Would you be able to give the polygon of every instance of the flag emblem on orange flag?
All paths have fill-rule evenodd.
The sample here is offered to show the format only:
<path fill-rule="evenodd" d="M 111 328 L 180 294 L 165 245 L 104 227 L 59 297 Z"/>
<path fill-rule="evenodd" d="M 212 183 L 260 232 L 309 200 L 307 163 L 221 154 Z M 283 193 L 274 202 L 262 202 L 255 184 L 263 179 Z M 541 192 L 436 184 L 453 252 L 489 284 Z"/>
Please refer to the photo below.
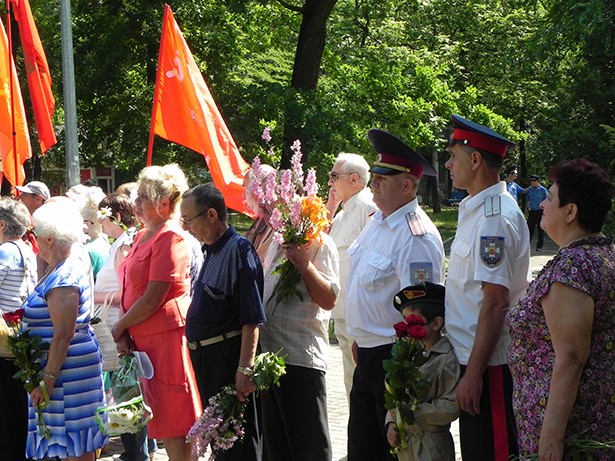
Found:
<path fill-rule="evenodd" d="M 25 178 L 23 163 L 31 157 L 31 147 L 23 101 L 13 59 L 8 50 L 8 41 L 4 27 L 0 22 L 0 147 L 2 161 L 3 173 L 13 186 L 23 184 Z M 13 141 L 13 112 L 14 110 L 15 145 Z"/>
<path fill-rule="evenodd" d="M 33 18 L 28 0 L 10 0 L 18 22 L 20 39 L 22 45 L 25 61 L 27 78 L 39 142 L 42 154 L 46 153 L 48 149 L 57 143 L 52 121 L 55 104 L 55 99 L 51 90 L 52 81 L 46 56 Z"/>
<path fill-rule="evenodd" d="M 219 111 L 169 6 L 165 4 L 165 8 L 152 115 L 152 124 L 147 164 L 151 166 L 152 158 L 153 135 L 157 134 L 161 137 L 194 150 L 204 156 L 214 183 L 224 196 L 227 207 L 249 215 L 245 205 L 243 193 L 243 179 L 250 166 L 242 157 Z"/>

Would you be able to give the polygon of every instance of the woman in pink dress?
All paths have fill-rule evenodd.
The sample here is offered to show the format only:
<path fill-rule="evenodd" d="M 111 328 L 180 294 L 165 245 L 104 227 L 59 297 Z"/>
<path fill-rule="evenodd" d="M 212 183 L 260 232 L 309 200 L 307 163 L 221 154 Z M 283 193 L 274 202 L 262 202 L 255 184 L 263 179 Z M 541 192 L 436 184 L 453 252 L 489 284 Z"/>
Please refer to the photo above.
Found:
<path fill-rule="evenodd" d="M 176 164 L 147 167 L 141 171 L 138 182 L 138 194 L 135 204 L 135 212 L 143 221 L 145 228 L 137 236 L 131 251 L 119 267 L 119 275 L 122 289 L 120 318 L 112 330 L 120 351 L 137 350 L 147 352 L 154 366 L 154 378 L 142 382 L 145 398 L 152 409 L 154 417 L 148 425 L 149 437 L 162 440 L 171 461 L 190 461 L 190 445 L 186 443 L 185 438 L 190 428 L 201 413 L 201 405 L 185 339 L 185 318 L 190 302 L 190 274 L 191 250 L 185 234 L 172 218 L 184 192 L 188 188 L 184 174 Z"/>

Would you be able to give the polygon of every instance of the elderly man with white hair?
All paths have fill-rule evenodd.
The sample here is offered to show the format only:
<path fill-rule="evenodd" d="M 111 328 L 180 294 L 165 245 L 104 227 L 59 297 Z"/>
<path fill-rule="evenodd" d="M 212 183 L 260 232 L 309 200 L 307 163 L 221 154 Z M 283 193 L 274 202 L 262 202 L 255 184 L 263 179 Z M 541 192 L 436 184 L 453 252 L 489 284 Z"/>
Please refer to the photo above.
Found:
<path fill-rule="evenodd" d="M 351 350 L 353 340 L 346 331 L 345 311 L 346 297 L 345 289 L 350 267 L 350 259 L 347 249 L 362 231 L 370 217 L 377 209 L 373 201 L 372 191 L 367 187 L 370 176 L 368 163 L 362 156 L 352 153 L 339 153 L 335 163 L 329 174 L 328 184 L 330 188 L 327 207 L 333 217 L 329 233 L 337 247 L 340 259 L 340 269 L 339 273 L 341 290 L 331 314 L 335 324 L 335 334 L 342 352 L 343 359 L 344 381 L 348 400 L 350 393 L 355 365 Z M 336 210 L 341 203 L 341 210 L 335 215 Z"/>

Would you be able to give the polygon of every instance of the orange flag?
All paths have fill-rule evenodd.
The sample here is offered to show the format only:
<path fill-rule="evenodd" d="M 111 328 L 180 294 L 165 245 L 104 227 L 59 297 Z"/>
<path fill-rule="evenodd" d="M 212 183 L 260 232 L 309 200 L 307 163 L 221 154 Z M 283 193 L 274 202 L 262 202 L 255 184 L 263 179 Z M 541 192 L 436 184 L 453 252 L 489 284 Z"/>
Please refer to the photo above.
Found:
<path fill-rule="evenodd" d="M 24 107 L 14 62 L 8 48 L 8 41 L 4 27 L 0 20 L 1 31 L 0 36 L 0 152 L 2 160 L 2 166 L 4 177 L 8 179 L 13 186 L 23 184 L 25 178 L 23 164 L 31 155 L 31 147 Z M 13 137 L 13 111 L 14 115 L 15 141 Z"/>
<path fill-rule="evenodd" d="M 51 88 L 51 77 L 45 53 L 33 18 L 28 0 L 10 0 L 18 23 L 20 35 L 25 61 L 28 85 L 32 102 L 35 122 L 42 155 L 57 142 L 52 122 L 52 117 L 55 106 L 55 100 Z"/>
<path fill-rule="evenodd" d="M 153 139 L 154 134 L 198 152 L 204 156 L 214 183 L 224 196 L 227 207 L 250 215 L 245 206 L 243 192 L 243 178 L 250 167 L 242 157 L 220 113 L 186 42 L 175 20 L 170 7 L 165 4 L 165 9 L 152 115 L 152 123 L 147 164 L 151 166 Z"/>

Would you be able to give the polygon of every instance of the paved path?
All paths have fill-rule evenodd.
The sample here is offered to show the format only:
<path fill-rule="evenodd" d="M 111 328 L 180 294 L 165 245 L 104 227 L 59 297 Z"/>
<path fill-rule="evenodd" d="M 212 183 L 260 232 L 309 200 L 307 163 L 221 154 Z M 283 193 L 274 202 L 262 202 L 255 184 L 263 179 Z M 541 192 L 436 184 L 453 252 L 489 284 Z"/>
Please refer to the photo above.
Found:
<path fill-rule="evenodd" d="M 348 408 L 343 380 L 341 351 L 336 344 L 331 344 L 330 349 L 330 358 L 326 377 L 327 382 L 328 409 L 330 433 L 333 446 L 334 461 L 342 459 L 346 454 L 346 439 L 348 415 Z M 557 246 L 545 236 L 545 244 L 541 253 L 533 252 L 531 259 L 531 265 L 533 276 L 538 272 L 547 261 L 551 259 L 557 251 Z M 107 453 L 102 455 L 101 460 L 112 461 L 112 454 L 119 454 L 123 451 L 120 438 L 113 438 L 109 444 Z M 451 429 L 455 441 L 457 456 L 457 461 L 461 461 L 457 423 L 454 422 Z M 165 451 L 162 447 L 155 454 L 155 461 L 169 461 Z"/>

